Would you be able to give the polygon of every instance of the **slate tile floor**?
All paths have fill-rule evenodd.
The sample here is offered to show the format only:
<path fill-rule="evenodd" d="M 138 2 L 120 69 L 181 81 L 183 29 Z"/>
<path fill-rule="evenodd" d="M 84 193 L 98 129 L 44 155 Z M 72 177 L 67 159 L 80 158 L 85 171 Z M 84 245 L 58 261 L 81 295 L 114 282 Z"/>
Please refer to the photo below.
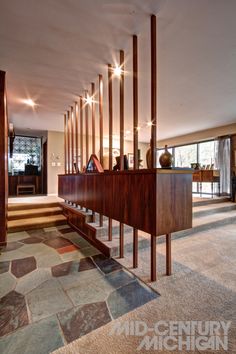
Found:
<path fill-rule="evenodd" d="M 113 259 L 107 259 L 68 226 L 60 226 L 51 228 L 16 233 L 8 235 L 8 246 L 1 252 L 0 259 L 0 354 L 46 354 L 102 326 L 124 314 L 158 297 L 158 294 L 142 283 Z"/>

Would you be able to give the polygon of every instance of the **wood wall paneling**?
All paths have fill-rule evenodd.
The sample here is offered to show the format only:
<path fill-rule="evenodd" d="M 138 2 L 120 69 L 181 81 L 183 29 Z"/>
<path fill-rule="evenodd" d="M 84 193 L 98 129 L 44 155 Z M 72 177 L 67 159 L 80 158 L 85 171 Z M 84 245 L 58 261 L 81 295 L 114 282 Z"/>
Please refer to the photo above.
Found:
<path fill-rule="evenodd" d="M 7 217 L 8 195 L 8 119 L 7 115 L 6 92 L 6 74 L 4 71 L 0 71 L 0 173 L 1 177 L 0 188 L 0 247 L 6 245 L 7 235 Z"/>

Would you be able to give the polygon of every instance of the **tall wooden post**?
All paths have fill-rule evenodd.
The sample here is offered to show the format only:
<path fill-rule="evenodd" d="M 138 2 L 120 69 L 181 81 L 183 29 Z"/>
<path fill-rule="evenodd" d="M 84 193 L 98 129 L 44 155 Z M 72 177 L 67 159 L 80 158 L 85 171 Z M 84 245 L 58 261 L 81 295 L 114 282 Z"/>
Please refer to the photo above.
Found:
<path fill-rule="evenodd" d="M 92 122 L 92 154 L 95 154 L 96 150 L 95 152 L 95 103 L 94 99 L 95 93 L 95 84 L 93 83 L 91 83 L 91 96 L 92 100 L 91 104 Z M 92 222 L 95 222 L 95 213 L 96 212 L 92 211 Z"/>
<path fill-rule="evenodd" d="M 138 124 L 138 40 L 136 35 L 133 35 L 133 142 L 134 164 L 134 170 L 139 168 L 138 153 L 138 128 L 137 130 Z M 133 229 L 133 268 L 137 268 L 138 264 L 138 230 L 134 228 Z"/>
<path fill-rule="evenodd" d="M 83 168 L 83 152 L 84 154 L 83 149 L 83 99 L 81 95 L 80 98 L 80 167 L 82 172 Z"/>
<path fill-rule="evenodd" d="M 93 83 L 91 83 L 91 93 L 92 101 L 91 105 L 92 117 L 92 154 L 95 154 L 96 152 L 95 131 L 95 99 L 94 101 L 95 95 L 95 84 Z"/>
<path fill-rule="evenodd" d="M 72 173 L 76 172 L 75 171 L 74 166 L 75 159 L 74 158 L 74 149 L 75 145 L 74 138 L 75 137 L 74 130 L 75 123 L 74 114 L 74 110 L 72 105 L 71 108 L 71 149 L 72 147 L 71 155 Z"/>
<path fill-rule="evenodd" d="M 89 103 L 85 102 L 85 131 L 86 137 L 85 135 L 86 142 L 85 146 L 86 146 L 85 152 L 86 160 L 85 164 L 87 165 L 89 158 L 89 117 L 88 104 Z M 88 91 L 86 91 L 85 94 L 85 99 L 89 98 L 88 97 Z"/>
<path fill-rule="evenodd" d="M 156 45 L 156 16 L 152 14 L 151 19 L 151 117 L 152 121 L 151 132 L 151 147 L 152 167 L 156 169 L 156 146 L 157 134 L 156 130 L 157 116 L 157 76 Z M 155 235 L 151 235 L 151 281 L 156 281 L 156 239 Z"/>
<path fill-rule="evenodd" d="M 67 111 L 67 139 L 68 145 L 67 149 L 68 157 L 68 172 L 70 175 L 71 171 L 71 135 L 70 137 L 71 133 L 70 134 L 71 130 L 71 126 L 70 113 L 71 112 Z"/>
<path fill-rule="evenodd" d="M 6 102 L 6 88 L 5 90 L 6 84 L 5 82 L 6 78 L 6 74 L 4 71 L 0 71 L 0 173 L 1 177 L 0 186 L 0 247 L 5 246 L 7 239 L 7 220 L 8 198 L 8 122 Z"/>
<path fill-rule="evenodd" d="M 157 92 L 157 69 L 156 48 L 156 16 L 152 14 L 151 19 L 151 118 L 152 122 L 151 131 L 151 145 L 152 167 L 156 169 L 156 147 L 157 133 L 156 129 L 157 123 L 157 96 L 156 98 Z"/>
<path fill-rule="evenodd" d="M 69 173 L 68 172 L 67 161 L 67 116 L 68 115 L 64 114 L 64 166 L 65 174 Z"/>
<path fill-rule="evenodd" d="M 108 100 L 109 120 L 109 170 L 112 170 L 113 168 L 113 154 L 112 150 L 113 144 L 113 111 L 112 92 L 112 75 L 113 73 L 111 64 L 108 64 Z M 108 220 L 108 240 L 111 241 L 112 239 L 112 220 L 110 217 Z"/>
<path fill-rule="evenodd" d="M 79 117 L 78 106 L 78 102 L 75 102 L 75 151 L 76 151 L 75 155 L 76 169 L 76 173 L 80 172 L 79 171 Z"/>
<path fill-rule="evenodd" d="M 120 170 L 124 170 L 124 51 L 120 49 L 120 67 L 121 71 L 120 80 Z M 124 258 L 124 224 L 120 222 L 120 258 Z"/>
<path fill-rule="evenodd" d="M 103 78 L 101 74 L 99 76 L 99 121 L 100 139 L 100 162 L 103 167 Z M 103 216 L 104 215 L 100 214 L 99 219 L 99 226 L 102 227 L 103 225 Z"/>

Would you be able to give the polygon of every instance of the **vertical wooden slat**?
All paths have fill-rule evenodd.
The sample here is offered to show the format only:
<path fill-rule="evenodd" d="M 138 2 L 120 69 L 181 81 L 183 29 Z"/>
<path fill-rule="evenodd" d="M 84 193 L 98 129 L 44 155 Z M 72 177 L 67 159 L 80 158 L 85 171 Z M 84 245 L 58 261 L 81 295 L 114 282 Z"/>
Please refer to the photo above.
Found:
<path fill-rule="evenodd" d="M 121 71 L 120 80 L 120 170 L 123 170 L 124 168 L 124 51 L 122 50 L 120 50 L 120 67 Z"/>
<path fill-rule="evenodd" d="M 120 67 L 121 71 L 120 80 L 120 170 L 124 170 L 124 51 L 120 49 Z M 124 224 L 120 222 L 120 258 L 124 258 Z"/>
<path fill-rule="evenodd" d="M 64 166 L 65 174 L 69 173 L 68 172 L 67 163 L 67 116 L 68 115 L 64 114 Z"/>
<path fill-rule="evenodd" d="M 87 165 L 89 158 L 89 111 L 89 107 L 87 102 L 85 102 L 85 137 L 86 141 L 85 148 L 85 153 L 86 159 L 85 164 Z M 88 97 L 88 91 L 85 91 L 85 99 L 89 98 Z"/>
<path fill-rule="evenodd" d="M 152 121 L 151 132 L 151 154 L 152 168 L 156 168 L 156 146 L 157 134 L 156 130 L 157 116 L 157 112 L 156 108 L 157 100 L 156 96 L 157 92 L 157 84 L 156 51 L 156 16 L 152 14 L 151 19 L 151 117 Z M 155 235 L 151 235 L 151 281 L 156 281 L 156 239 Z"/>
<path fill-rule="evenodd" d="M 67 111 L 67 138 L 68 146 L 67 150 L 68 156 L 68 172 L 70 175 L 71 171 L 71 151 L 70 132 L 71 128 L 70 119 L 70 113 L 71 112 Z"/>
<path fill-rule="evenodd" d="M 133 268 L 137 268 L 138 266 L 138 229 L 134 228 L 133 229 Z"/>
<path fill-rule="evenodd" d="M 151 19 L 151 117 L 152 121 L 151 132 L 151 145 L 152 167 L 156 169 L 156 147 L 157 133 L 156 129 L 157 123 L 157 96 L 156 98 L 157 92 L 157 72 L 156 45 L 156 16 L 152 14 Z"/>
<path fill-rule="evenodd" d="M 151 235 L 151 281 L 156 281 L 156 239 L 155 235 Z"/>
<path fill-rule="evenodd" d="M 74 136 L 75 138 L 74 131 L 74 122 L 75 124 L 74 119 L 74 113 L 73 106 L 71 106 L 71 163 L 72 173 L 74 173 Z"/>
<path fill-rule="evenodd" d="M 137 130 L 138 124 L 138 40 L 136 35 L 133 35 L 133 145 L 134 163 L 134 167 L 133 165 L 134 170 L 139 168 L 138 155 L 138 128 Z M 133 268 L 137 268 L 138 264 L 138 230 L 135 228 L 133 228 Z"/>
<path fill-rule="evenodd" d="M 113 141 L 113 111 L 112 92 L 112 68 L 111 64 L 108 64 L 108 100 L 109 120 L 109 170 L 112 170 L 113 166 L 113 157 L 112 153 Z M 112 220 L 113 219 L 109 218 L 108 223 L 108 240 L 111 241 L 112 239 Z"/>
<path fill-rule="evenodd" d="M 83 149 L 83 99 L 81 95 L 80 98 L 80 163 L 81 173 L 83 169 L 83 152 L 84 154 Z"/>
<path fill-rule="evenodd" d="M 166 274 L 167 276 L 171 275 L 171 267 L 172 269 L 171 262 L 171 234 L 166 234 Z"/>
<path fill-rule="evenodd" d="M 138 160 L 138 128 L 137 130 L 138 124 L 138 43 L 137 36 L 133 34 L 133 143 L 134 163 L 134 169 L 138 169 L 139 165 Z"/>
<path fill-rule="evenodd" d="M 79 171 L 79 153 L 79 117 L 78 106 L 78 102 L 75 102 L 75 146 L 76 168 L 76 173 L 80 172 Z"/>
<path fill-rule="evenodd" d="M 94 99 L 95 93 L 95 84 L 93 83 L 91 83 L 91 95 L 92 99 L 91 106 L 92 124 L 92 154 L 95 154 L 95 103 Z M 92 222 L 95 222 L 95 213 L 96 212 L 92 211 Z"/>
<path fill-rule="evenodd" d="M 113 158 L 112 154 L 113 142 L 113 105 L 112 86 L 112 73 L 113 73 L 111 64 L 108 64 L 108 101 L 109 119 L 109 170 L 112 170 L 113 166 Z"/>
<path fill-rule="evenodd" d="M 95 99 L 94 101 L 95 97 L 95 84 L 93 83 L 91 83 L 91 93 L 92 101 L 91 105 L 92 117 L 92 153 L 94 154 L 96 153 L 95 148 L 96 150 L 95 145 Z"/>
<path fill-rule="evenodd" d="M 100 139 L 100 162 L 103 167 L 103 78 L 101 74 L 99 76 L 99 121 Z M 103 216 L 104 215 L 100 214 L 99 219 L 99 226 L 102 227 L 103 225 Z"/>

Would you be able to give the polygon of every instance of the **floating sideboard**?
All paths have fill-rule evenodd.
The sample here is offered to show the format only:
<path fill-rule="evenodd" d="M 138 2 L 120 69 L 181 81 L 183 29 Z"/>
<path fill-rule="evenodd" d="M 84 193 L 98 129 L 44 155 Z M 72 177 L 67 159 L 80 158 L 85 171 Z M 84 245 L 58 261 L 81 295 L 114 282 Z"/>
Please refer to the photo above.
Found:
<path fill-rule="evenodd" d="M 73 174 L 59 175 L 59 197 L 78 206 L 86 208 L 150 234 L 151 236 L 151 279 L 155 281 L 156 275 L 156 236 L 166 235 L 167 253 L 167 274 L 171 274 L 171 250 L 170 245 L 171 233 L 191 228 L 192 226 L 192 170 L 188 169 L 143 169 L 141 170 L 135 170 L 114 172 Z M 79 221 L 76 226 L 71 223 L 79 232 Z M 96 240 L 94 240 L 93 244 L 96 244 Z"/>

